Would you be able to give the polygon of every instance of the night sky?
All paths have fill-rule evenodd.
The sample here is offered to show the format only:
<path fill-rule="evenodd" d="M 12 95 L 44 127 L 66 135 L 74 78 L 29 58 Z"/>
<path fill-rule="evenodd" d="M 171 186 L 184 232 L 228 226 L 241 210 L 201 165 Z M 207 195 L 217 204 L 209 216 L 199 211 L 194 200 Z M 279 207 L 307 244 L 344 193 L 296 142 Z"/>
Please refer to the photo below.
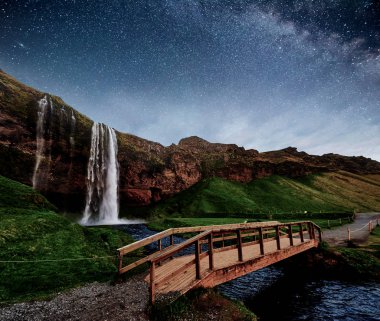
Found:
<path fill-rule="evenodd" d="M 309 153 L 320 154 L 331 152 L 349 155 L 362 155 L 380 160 L 380 0 L 320 0 L 316 1 L 284 0 L 223 0 L 169 0 L 165 1 L 89 0 L 0 0 L 0 68 L 29 85 L 62 97 L 68 104 L 97 121 L 105 123 L 117 129 L 168 145 L 186 136 L 196 135 L 213 142 L 233 143 L 262 151 L 294 146 Z"/>

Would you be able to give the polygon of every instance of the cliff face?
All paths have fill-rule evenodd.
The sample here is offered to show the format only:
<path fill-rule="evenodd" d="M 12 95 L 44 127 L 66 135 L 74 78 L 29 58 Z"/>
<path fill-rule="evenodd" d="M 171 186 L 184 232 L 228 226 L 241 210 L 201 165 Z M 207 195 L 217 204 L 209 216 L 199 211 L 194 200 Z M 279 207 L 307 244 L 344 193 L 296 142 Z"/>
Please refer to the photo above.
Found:
<path fill-rule="evenodd" d="M 350 157 L 331 154 L 320 156 L 309 155 L 290 147 L 279 151 L 260 153 L 255 150 L 246 150 L 233 144 L 224 144 L 210 143 L 198 137 L 191 137 L 180 140 L 178 145 L 165 146 L 128 134 L 117 132 L 117 136 L 119 148 L 118 159 L 120 166 L 120 178 L 119 187 L 121 204 L 130 206 L 139 205 L 146 205 L 171 196 L 189 187 L 204 178 L 214 176 L 236 181 L 247 182 L 263 177 L 275 174 L 291 177 L 298 177 L 313 173 L 342 170 L 359 174 L 380 173 L 380 163 L 364 157 Z M 73 210 L 83 209 L 86 190 L 87 166 L 91 141 L 91 129 L 93 122 L 88 118 L 67 105 L 58 97 L 43 93 L 22 84 L 0 70 L 0 174 L 22 182 L 31 185 L 33 176 L 37 176 L 36 187 L 58 205 Z M 41 110 L 40 100 L 46 97 L 47 103 L 44 116 L 42 138 L 38 143 L 44 145 L 40 163 L 36 173 L 37 127 L 38 114 Z"/>

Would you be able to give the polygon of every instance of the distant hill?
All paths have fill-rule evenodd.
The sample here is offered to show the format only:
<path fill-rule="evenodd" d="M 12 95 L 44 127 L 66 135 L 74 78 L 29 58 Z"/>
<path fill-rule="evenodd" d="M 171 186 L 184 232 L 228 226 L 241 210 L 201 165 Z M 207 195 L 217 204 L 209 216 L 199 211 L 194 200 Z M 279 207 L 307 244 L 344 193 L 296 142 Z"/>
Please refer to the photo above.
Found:
<path fill-rule="evenodd" d="M 173 144 L 168 147 L 133 135 L 117 132 L 118 148 L 118 160 L 120 167 L 119 194 L 122 207 L 144 206 L 154 204 L 186 190 L 192 186 L 215 177 L 233 182 L 245 183 L 254 186 L 259 179 L 276 175 L 288 182 L 311 174 L 345 172 L 357 175 L 380 175 L 380 163 L 365 157 L 353 157 L 330 154 L 320 156 L 310 155 L 291 147 L 276 151 L 261 153 L 253 149 L 248 150 L 233 144 L 212 143 L 195 136 L 182 139 L 177 145 Z M 38 91 L 19 82 L 4 72 L 0 70 L 0 174 L 28 185 L 32 185 L 32 178 L 36 162 L 36 133 L 39 105 L 39 100 L 46 98 L 46 118 L 42 124 L 44 148 L 40 161 L 39 172 L 42 178 L 37 187 L 47 198 L 60 208 L 79 211 L 83 210 L 85 202 L 87 165 L 90 153 L 92 120 L 66 104 L 59 97 Z M 372 206 L 363 204 L 364 209 Z"/>
<path fill-rule="evenodd" d="M 246 183 L 228 181 L 220 178 L 213 178 L 207 179 L 176 195 L 169 199 L 158 204 L 152 211 L 155 216 L 208 217 L 217 213 L 218 218 L 231 214 L 237 214 L 241 217 L 254 218 L 256 213 L 284 213 L 293 214 L 308 212 L 318 213 L 364 211 L 380 211 L 380 175 L 372 175 L 366 176 L 340 171 L 332 173 L 315 174 L 300 178 L 292 178 L 277 176 L 273 176 Z"/>

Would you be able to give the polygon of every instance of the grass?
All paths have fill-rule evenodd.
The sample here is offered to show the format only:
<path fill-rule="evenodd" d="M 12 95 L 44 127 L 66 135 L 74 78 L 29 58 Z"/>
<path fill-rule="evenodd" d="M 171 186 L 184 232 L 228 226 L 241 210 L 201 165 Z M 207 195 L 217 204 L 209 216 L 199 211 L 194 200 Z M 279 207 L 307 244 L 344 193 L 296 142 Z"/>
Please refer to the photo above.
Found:
<path fill-rule="evenodd" d="M 301 214 L 306 212 L 319 213 L 344 212 L 353 212 L 354 210 L 369 211 L 380 209 L 380 179 L 376 177 L 366 177 L 344 172 L 328 173 L 308 176 L 303 178 L 293 179 L 277 176 L 273 176 L 253 181 L 246 184 L 229 181 L 215 177 L 204 180 L 169 199 L 158 203 L 151 211 L 153 217 L 179 217 L 208 217 L 218 215 L 219 217 L 236 215 L 238 213 L 244 217 L 254 219 L 259 214 L 276 214 L 285 213 Z"/>
<path fill-rule="evenodd" d="M 279 214 L 277 215 L 273 215 L 271 219 L 252 219 L 229 217 L 217 218 L 219 217 L 170 217 L 159 219 L 152 220 L 148 223 L 148 227 L 153 230 L 162 231 L 171 228 L 177 227 L 200 226 L 212 225 L 233 224 L 248 222 L 262 222 L 272 220 L 283 222 L 289 222 L 305 220 L 309 220 L 313 222 L 319 226 L 323 229 L 327 229 L 332 228 L 346 224 L 347 224 L 351 221 L 346 217 L 339 219 L 334 219 L 333 214 L 331 220 L 329 219 L 313 218 L 313 216 L 304 217 L 297 215 L 291 219 L 287 218 L 283 218 L 283 215 Z M 324 214 L 328 217 L 331 216 L 328 214 Z"/>
<path fill-rule="evenodd" d="M 0 303 L 7 303 L 48 297 L 53 293 L 91 281 L 104 281 L 112 279 L 116 272 L 115 249 L 132 241 L 131 237 L 124 233 L 110 228 L 100 227 L 85 228 L 67 219 L 53 211 L 54 207 L 42 196 L 29 187 L 0 176 L 0 261 L 22 261 L 20 262 L 0 262 Z M 74 260 L 80 258 L 89 258 L 89 260 Z"/>
<path fill-rule="evenodd" d="M 351 245 L 350 247 L 334 247 L 330 248 L 325 246 L 324 251 L 328 253 L 331 253 L 341 260 L 341 266 L 344 266 L 344 270 L 340 273 L 347 276 L 351 279 L 358 280 L 365 278 L 380 280 L 380 226 L 377 226 L 371 233 L 367 242 L 356 246 Z"/>
<path fill-rule="evenodd" d="M 189 292 L 185 295 L 181 297 L 171 304 L 161 306 L 156 304 L 151 311 L 152 320 L 157 321 L 174 321 L 187 320 L 200 321 L 205 319 L 204 315 L 212 315 L 216 320 L 225 321 L 253 321 L 257 320 L 255 315 L 245 307 L 243 303 L 225 298 L 213 289 L 197 289 Z"/>

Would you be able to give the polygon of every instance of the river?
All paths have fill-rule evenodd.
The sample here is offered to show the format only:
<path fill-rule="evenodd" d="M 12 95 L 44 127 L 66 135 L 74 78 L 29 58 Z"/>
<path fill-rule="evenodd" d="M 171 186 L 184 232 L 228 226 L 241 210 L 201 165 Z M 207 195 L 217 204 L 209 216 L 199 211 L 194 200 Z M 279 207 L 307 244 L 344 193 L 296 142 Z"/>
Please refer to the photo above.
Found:
<path fill-rule="evenodd" d="M 328 320 L 367 321 L 380 320 L 380 287 L 378 283 L 372 282 L 365 282 L 355 283 L 336 280 L 329 280 L 315 276 L 296 272 L 290 274 L 277 266 L 272 266 L 252 273 L 218 286 L 218 290 L 227 297 L 241 301 L 263 321 L 279 320 L 284 321 L 297 320 L 324 321 Z M 148 229 L 144 224 L 131 225 L 118 227 L 130 234 L 137 240 L 157 233 Z M 175 243 L 180 242 L 182 238 L 176 238 Z"/>

